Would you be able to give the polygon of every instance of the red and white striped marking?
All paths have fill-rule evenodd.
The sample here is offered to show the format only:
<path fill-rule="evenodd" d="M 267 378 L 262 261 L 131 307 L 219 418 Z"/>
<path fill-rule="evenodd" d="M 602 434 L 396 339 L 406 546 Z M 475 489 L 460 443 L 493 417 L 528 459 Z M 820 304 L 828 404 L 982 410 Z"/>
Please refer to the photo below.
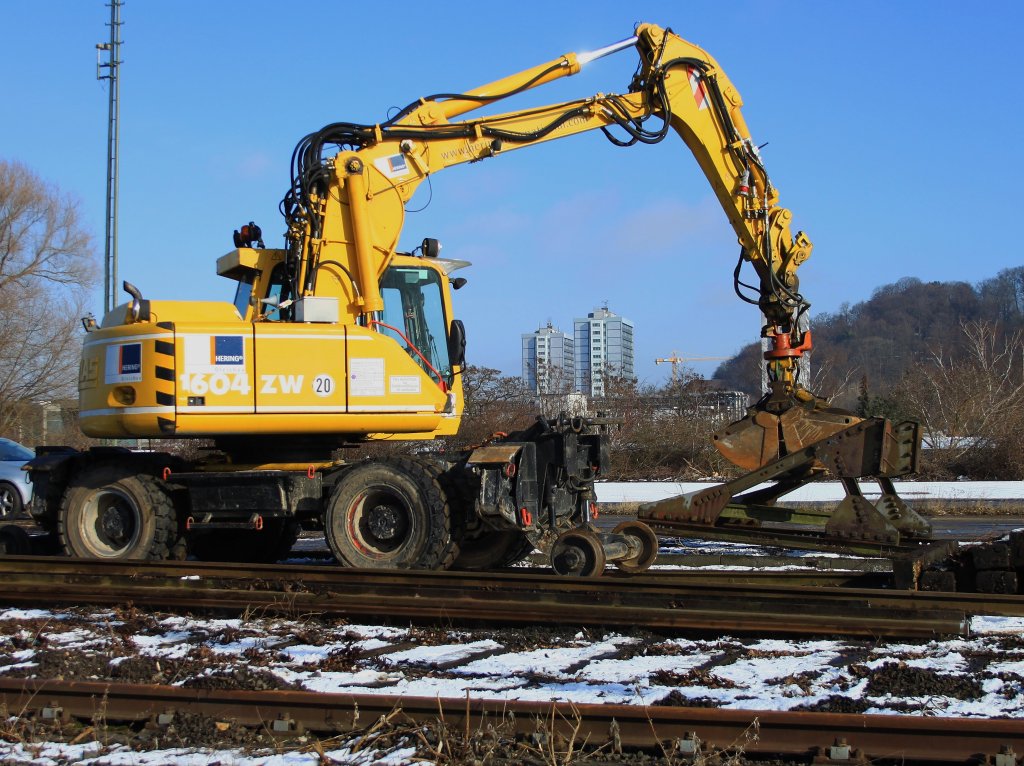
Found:
<path fill-rule="evenodd" d="M 693 67 L 687 66 L 689 80 L 695 101 L 698 110 L 703 110 L 708 108 L 708 102 L 707 95 L 700 71 Z"/>

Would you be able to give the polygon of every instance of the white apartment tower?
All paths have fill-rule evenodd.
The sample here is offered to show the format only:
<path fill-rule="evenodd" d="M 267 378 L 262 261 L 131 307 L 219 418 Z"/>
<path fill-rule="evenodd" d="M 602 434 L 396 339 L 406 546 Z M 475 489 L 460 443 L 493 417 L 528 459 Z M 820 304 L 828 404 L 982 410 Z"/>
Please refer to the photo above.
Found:
<path fill-rule="evenodd" d="M 566 393 L 574 385 L 574 339 L 555 327 L 549 322 L 545 326 L 532 333 L 522 335 L 522 377 L 530 388 L 540 394 Z"/>
<path fill-rule="evenodd" d="M 596 397 L 604 396 L 604 381 L 606 375 L 632 376 L 634 372 L 634 326 L 632 321 L 612 312 L 606 306 L 592 312 L 585 317 L 574 319 L 575 357 L 575 390 Z"/>

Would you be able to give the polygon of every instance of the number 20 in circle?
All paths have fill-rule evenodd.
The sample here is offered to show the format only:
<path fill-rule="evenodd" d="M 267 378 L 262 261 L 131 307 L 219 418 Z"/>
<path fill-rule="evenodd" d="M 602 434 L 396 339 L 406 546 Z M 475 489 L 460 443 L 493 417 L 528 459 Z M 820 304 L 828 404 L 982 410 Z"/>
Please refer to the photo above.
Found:
<path fill-rule="evenodd" d="M 323 397 L 331 395 L 335 388 L 335 382 L 332 376 L 324 374 L 316 376 L 312 383 L 313 392 L 318 396 Z"/>

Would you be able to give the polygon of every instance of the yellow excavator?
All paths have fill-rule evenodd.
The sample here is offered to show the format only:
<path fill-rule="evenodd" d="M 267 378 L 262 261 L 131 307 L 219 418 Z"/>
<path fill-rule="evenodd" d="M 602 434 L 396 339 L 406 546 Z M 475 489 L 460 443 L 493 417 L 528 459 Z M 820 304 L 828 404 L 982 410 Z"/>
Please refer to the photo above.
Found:
<path fill-rule="evenodd" d="M 692 152 L 738 236 L 740 250 L 734 276 L 737 295 L 762 311 L 771 391 L 740 421 L 715 436 L 725 456 L 756 474 L 787 458 L 781 484 L 805 483 L 828 466 L 843 476 L 896 476 L 913 469 L 913 454 L 883 465 L 872 452 L 854 470 L 836 465 L 832 448 L 805 450 L 837 436 L 865 446 L 864 422 L 809 393 L 799 379 L 798 360 L 811 346 L 810 333 L 798 329 L 808 305 L 800 293 L 796 270 L 812 254 L 809 238 L 791 230 L 791 212 L 783 208 L 741 114 L 741 95 L 709 54 L 658 25 L 640 24 L 631 38 L 590 53 L 567 55 L 466 92 L 421 97 L 380 124 L 333 123 L 301 139 L 291 159 L 291 184 L 280 206 L 287 226 L 284 248 L 267 248 L 253 222 L 234 232 L 235 249 L 217 260 L 217 272 L 238 283 L 234 303 L 150 300 L 126 282 L 130 300 L 86 327 L 79 382 L 81 428 L 89 437 L 212 441 L 215 448 L 197 459 L 104 446 L 81 452 L 43 448 L 30 468 L 37 493 L 32 513 L 70 555 L 122 559 L 180 556 L 274 560 L 292 545 L 300 524 L 320 524 L 338 562 L 355 567 L 482 568 L 510 565 L 535 547 L 548 554 L 557 573 L 598 575 L 609 561 L 627 571 L 643 571 L 654 561 L 658 540 L 644 521 L 629 521 L 606 533 L 592 525 L 593 485 L 608 457 L 602 422 L 562 416 L 458 454 L 422 450 L 416 456 L 349 462 L 335 459 L 338 448 L 369 439 L 425 440 L 457 434 L 462 408 L 466 329 L 454 316 L 452 293 L 467 282 L 455 273 L 468 263 L 439 257 L 440 243 L 428 237 L 411 253 L 397 251 L 408 201 L 427 177 L 453 165 L 494 159 L 514 150 L 599 129 L 616 145 L 655 144 L 675 132 Z M 488 116 L 455 119 L 580 70 L 590 61 L 632 47 L 640 60 L 628 91 Z M 717 523 L 735 493 L 726 491 L 704 500 L 648 509 L 647 520 Z M 867 423 L 883 436 L 868 451 L 892 453 L 892 425 Z M 739 277 L 742 264 L 750 263 L 758 279 L 748 286 Z M 851 477 L 856 516 L 867 512 Z M 902 431 L 901 450 L 914 437 Z"/>

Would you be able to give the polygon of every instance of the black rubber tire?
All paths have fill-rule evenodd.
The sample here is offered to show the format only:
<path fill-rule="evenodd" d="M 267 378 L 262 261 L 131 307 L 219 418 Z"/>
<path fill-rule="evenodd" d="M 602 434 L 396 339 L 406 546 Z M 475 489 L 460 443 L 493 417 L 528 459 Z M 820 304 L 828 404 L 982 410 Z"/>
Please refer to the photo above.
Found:
<path fill-rule="evenodd" d="M 179 523 L 170 492 L 165 483 L 153 476 L 127 473 L 125 469 L 107 464 L 85 466 L 73 477 L 64 494 L 58 514 L 57 532 L 62 548 L 67 555 L 88 558 L 136 560 L 142 559 L 161 560 L 170 558 L 179 541 Z"/>
<path fill-rule="evenodd" d="M 417 459 L 399 458 L 361 463 L 346 472 L 336 483 L 325 513 L 325 537 L 338 562 L 349 567 L 388 569 L 448 569 L 458 552 L 458 546 L 452 535 L 449 508 L 446 498 L 433 470 Z"/>
<path fill-rule="evenodd" d="M 523 532 L 515 529 L 505 530 L 481 529 L 466 535 L 460 545 L 460 552 L 452 566 L 453 569 L 466 570 L 479 570 L 498 569 L 511 566 L 526 558 L 534 549 L 534 545 Z"/>
<path fill-rule="evenodd" d="M 23 528 L 13 524 L 4 524 L 0 529 L 0 555 L 29 555 L 33 553 L 33 547 L 32 540 L 28 532 Z"/>
<path fill-rule="evenodd" d="M 13 519 L 19 516 L 23 509 L 23 501 L 20 492 L 16 486 L 7 482 L 0 482 L 0 519 L 9 520 Z"/>
<path fill-rule="evenodd" d="M 291 519 L 273 519 L 265 521 L 262 530 L 225 530 L 195 533 L 189 536 L 187 544 L 189 554 L 202 561 L 243 562 L 254 563 L 275 563 L 286 556 L 298 538 L 300 527 L 299 523 Z"/>
<path fill-rule="evenodd" d="M 476 509 L 476 500 L 480 490 L 480 478 L 464 464 L 460 463 L 443 469 L 435 464 L 435 468 L 439 473 L 437 478 L 447 498 L 450 514 L 450 520 L 453 538 L 461 544 L 472 528 L 479 528 L 479 520 Z"/>

